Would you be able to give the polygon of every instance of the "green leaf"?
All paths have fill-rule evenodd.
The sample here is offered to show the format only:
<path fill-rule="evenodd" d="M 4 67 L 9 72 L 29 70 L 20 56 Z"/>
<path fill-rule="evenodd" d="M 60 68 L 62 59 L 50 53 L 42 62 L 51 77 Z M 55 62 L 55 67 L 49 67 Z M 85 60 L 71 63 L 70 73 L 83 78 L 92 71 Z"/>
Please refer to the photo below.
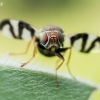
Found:
<path fill-rule="evenodd" d="M 33 71 L 19 68 L 20 69 L 8 67 L 0 67 L 0 100 L 88 100 L 88 99 L 95 88 L 86 84 L 70 79 L 65 78 L 61 77 L 58 76 L 58 80 L 60 85 L 58 88 L 56 85 L 55 79 L 54 75 L 46 73 Z"/>

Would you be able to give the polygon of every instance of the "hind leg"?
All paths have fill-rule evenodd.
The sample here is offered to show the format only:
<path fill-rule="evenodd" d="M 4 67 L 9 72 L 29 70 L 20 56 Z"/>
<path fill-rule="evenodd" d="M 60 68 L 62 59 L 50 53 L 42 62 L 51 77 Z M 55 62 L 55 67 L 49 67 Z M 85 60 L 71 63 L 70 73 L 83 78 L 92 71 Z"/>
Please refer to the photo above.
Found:
<path fill-rule="evenodd" d="M 27 53 L 28 51 L 32 40 L 30 40 L 27 46 L 25 51 L 22 53 L 10 53 L 10 55 L 23 55 Z"/>

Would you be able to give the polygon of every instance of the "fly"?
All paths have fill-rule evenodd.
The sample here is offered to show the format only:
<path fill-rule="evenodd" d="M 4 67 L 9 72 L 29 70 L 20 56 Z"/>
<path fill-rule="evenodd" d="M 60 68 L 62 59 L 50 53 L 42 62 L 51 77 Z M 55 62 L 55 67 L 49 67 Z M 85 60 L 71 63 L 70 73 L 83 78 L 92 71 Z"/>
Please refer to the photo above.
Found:
<path fill-rule="evenodd" d="M 24 53 L 19 53 L 19 54 L 23 54 L 27 53 L 28 50 L 30 45 L 31 41 L 33 41 L 33 45 L 34 45 L 32 57 L 26 62 L 21 65 L 21 67 L 24 67 L 26 65 L 35 57 L 37 50 L 38 49 L 40 53 L 44 55 L 49 57 L 56 56 L 62 60 L 62 62 L 57 66 L 55 70 L 55 73 L 56 83 L 58 87 L 59 85 L 57 77 L 57 70 L 61 67 L 65 60 L 63 55 L 60 53 L 65 52 L 68 50 L 70 50 L 68 59 L 66 63 L 68 70 L 72 77 L 75 79 L 75 78 L 72 74 L 69 68 L 69 63 L 71 55 L 72 47 L 81 52 L 85 53 L 89 53 L 93 51 L 99 51 L 100 45 L 100 37 L 91 34 L 85 33 L 79 33 L 71 35 L 65 35 L 63 29 L 59 27 L 54 25 L 50 25 L 46 26 L 40 31 L 34 27 L 33 27 L 27 23 L 22 21 L 14 20 L 3 20 L 0 24 L 0 29 L 5 36 L 11 37 L 17 39 L 25 40 L 29 40 L 29 42 L 26 49 Z M 64 44 L 64 40 L 65 41 L 70 44 L 70 47 L 64 47 L 63 42 Z M 11 53 L 11 55 L 17 55 L 17 54 Z M 78 42 L 78 46 L 77 44 Z"/>

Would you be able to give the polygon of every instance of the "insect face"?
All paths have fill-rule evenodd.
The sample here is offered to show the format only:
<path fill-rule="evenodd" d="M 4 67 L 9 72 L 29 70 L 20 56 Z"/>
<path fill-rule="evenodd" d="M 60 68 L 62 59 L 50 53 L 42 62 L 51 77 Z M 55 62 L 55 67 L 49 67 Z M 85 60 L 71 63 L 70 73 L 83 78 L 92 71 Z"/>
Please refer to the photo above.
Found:
<path fill-rule="evenodd" d="M 51 51 L 55 51 L 56 49 L 64 47 L 63 46 L 64 36 L 62 32 L 59 28 L 59 27 L 54 28 L 56 27 L 46 26 L 46 28 L 49 27 L 49 28 L 45 30 L 45 29 L 41 32 L 39 37 L 40 41 L 40 44 L 46 48 L 46 49 L 50 49 Z"/>

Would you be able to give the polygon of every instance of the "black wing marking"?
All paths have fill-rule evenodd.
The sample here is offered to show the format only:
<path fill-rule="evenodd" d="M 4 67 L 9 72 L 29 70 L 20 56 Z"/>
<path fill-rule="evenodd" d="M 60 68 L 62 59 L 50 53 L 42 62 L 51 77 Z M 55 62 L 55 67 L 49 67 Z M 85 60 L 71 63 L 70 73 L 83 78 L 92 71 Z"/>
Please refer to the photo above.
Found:
<path fill-rule="evenodd" d="M 81 37 L 82 41 L 81 47 L 80 51 L 83 52 L 84 52 L 85 47 L 87 42 L 88 36 L 88 34 L 84 33 L 80 34 L 77 34 L 73 36 L 70 38 L 71 42 L 72 47 L 73 46 L 76 40 L 80 39 Z"/>
<path fill-rule="evenodd" d="M 93 40 L 90 46 L 85 52 L 88 53 L 93 49 L 96 47 L 96 43 L 99 43 L 99 48 L 97 48 L 100 52 L 100 37 L 97 37 L 97 38 Z"/>
<path fill-rule="evenodd" d="M 12 37 L 18 39 L 30 40 L 34 35 L 36 31 L 35 28 L 31 27 L 30 25 L 25 22 L 16 20 L 5 20 L 1 22 L 0 25 L 0 29 L 2 32 L 2 34 L 6 35 L 4 36 Z"/>
<path fill-rule="evenodd" d="M 92 34 L 83 33 L 79 33 L 77 34 L 71 35 L 67 37 L 65 38 L 67 39 L 65 39 L 67 43 L 68 43 L 75 49 L 81 52 L 88 53 L 92 52 L 96 52 L 100 51 L 100 37 Z"/>

